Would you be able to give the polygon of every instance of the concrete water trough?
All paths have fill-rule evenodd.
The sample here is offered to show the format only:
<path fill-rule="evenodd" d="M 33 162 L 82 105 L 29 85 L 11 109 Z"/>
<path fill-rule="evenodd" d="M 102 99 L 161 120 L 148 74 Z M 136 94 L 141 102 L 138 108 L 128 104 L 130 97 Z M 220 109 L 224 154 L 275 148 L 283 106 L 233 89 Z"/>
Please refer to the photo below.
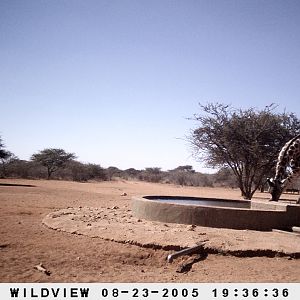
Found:
<path fill-rule="evenodd" d="M 300 226 L 300 205 L 284 204 L 275 202 L 238 200 L 231 200 L 212 198 L 189 197 L 175 196 L 137 196 L 132 198 L 132 209 L 134 216 L 143 219 L 168 223 L 192 224 L 202 226 L 220 228 L 243 229 L 266 231 L 277 229 L 287 230 L 294 226 Z"/>

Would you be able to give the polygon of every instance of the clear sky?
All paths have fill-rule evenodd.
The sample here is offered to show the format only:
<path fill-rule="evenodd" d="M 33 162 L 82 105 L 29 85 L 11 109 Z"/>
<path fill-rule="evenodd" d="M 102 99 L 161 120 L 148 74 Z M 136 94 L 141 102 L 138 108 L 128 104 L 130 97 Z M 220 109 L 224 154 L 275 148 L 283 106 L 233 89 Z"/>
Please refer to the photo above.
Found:
<path fill-rule="evenodd" d="M 32 154 L 45 148 L 62 148 L 77 155 L 79 161 L 97 163 L 104 167 L 115 166 L 123 169 L 130 168 L 161 167 L 165 170 L 188 164 L 193 165 L 195 169 L 202 170 L 200 165 L 191 156 L 190 145 L 183 139 L 196 124 L 186 119 L 199 111 L 198 103 L 220 102 L 243 108 L 253 106 L 259 109 L 274 102 L 278 104 L 281 111 L 285 109 L 300 116 L 300 1 L 270 1 L 243 0 L 238 1 L 148 0 L 92 0 L 71 1 L 39 0 L 31 1 L 0 0 L 0 134 L 8 150 L 22 159 L 29 159 Z"/>

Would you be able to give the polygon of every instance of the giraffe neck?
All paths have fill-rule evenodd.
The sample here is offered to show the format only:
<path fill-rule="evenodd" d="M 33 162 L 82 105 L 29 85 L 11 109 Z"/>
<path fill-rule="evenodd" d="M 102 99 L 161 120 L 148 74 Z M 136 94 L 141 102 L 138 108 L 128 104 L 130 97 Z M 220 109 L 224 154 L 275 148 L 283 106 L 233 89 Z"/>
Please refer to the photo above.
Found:
<path fill-rule="evenodd" d="M 276 168 L 275 180 L 281 180 L 279 181 L 285 180 L 285 182 L 284 186 L 290 181 L 295 174 L 293 174 L 293 169 L 291 173 L 287 171 L 288 166 L 291 166 L 291 160 L 293 160 L 296 152 L 297 155 L 295 156 L 299 157 L 298 153 L 299 153 L 300 149 L 299 148 L 300 139 L 300 135 L 298 135 L 292 139 L 285 144 L 281 150 L 278 157 Z M 297 151 L 296 149 L 295 145 L 297 146 Z"/>

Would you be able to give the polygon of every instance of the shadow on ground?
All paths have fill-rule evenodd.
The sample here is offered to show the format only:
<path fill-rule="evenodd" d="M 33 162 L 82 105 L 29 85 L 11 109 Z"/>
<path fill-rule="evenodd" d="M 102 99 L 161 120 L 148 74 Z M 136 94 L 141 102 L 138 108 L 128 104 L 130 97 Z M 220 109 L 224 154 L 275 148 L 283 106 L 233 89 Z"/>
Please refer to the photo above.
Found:
<path fill-rule="evenodd" d="M 35 185 L 25 184 L 8 183 L 0 183 L 0 186 L 7 186 L 22 187 L 36 187 Z"/>

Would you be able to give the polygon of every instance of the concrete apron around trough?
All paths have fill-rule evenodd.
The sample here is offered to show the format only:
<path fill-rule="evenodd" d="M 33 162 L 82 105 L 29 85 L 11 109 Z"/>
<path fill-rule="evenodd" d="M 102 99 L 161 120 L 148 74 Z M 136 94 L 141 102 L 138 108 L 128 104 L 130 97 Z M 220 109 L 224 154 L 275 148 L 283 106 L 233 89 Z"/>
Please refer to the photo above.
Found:
<path fill-rule="evenodd" d="M 93 238 L 99 238 L 122 243 L 126 243 L 149 248 L 169 250 L 177 250 L 203 243 L 203 250 L 209 253 L 217 253 L 228 254 L 238 256 L 266 256 L 270 257 L 279 256 L 288 256 L 296 258 L 300 258 L 300 236 L 293 236 L 276 232 L 267 232 L 248 230 L 240 230 L 217 228 L 205 227 L 190 225 L 158 222 L 139 219 L 133 216 L 131 210 L 117 207 L 107 208 L 109 207 L 94 208 L 88 207 L 62 209 L 48 214 L 42 221 L 44 225 L 54 230 L 67 232 L 73 234 L 84 235 Z"/>

